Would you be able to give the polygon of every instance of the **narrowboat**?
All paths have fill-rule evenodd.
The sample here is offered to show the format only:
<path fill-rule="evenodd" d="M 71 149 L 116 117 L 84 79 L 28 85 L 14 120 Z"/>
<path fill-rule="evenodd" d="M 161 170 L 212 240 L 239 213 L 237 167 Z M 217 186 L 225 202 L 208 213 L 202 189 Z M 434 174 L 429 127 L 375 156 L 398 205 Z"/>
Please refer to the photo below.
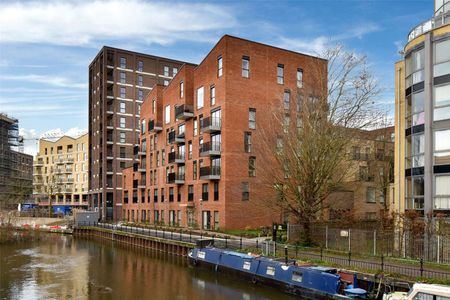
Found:
<path fill-rule="evenodd" d="M 352 282 L 344 281 L 337 269 L 317 266 L 307 265 L 303 266 L 297 265 L 295 261 L 287 262 L 283 262 L 261 256 L 252 255 L 216 248 L 212 246 L 200 247 L 197 246 L 188 253 L 188 257 L 192 265 L 195 266 L 211 268 L 218 272 L 224 272 L 237 274 L 241 277 L 245 277 L 253 282 L 277 287 L 288 293 L 298 295 L 305 299 L 366 299 L 367 295 L 366 291 L 356 287 L 356 277 Z"/>

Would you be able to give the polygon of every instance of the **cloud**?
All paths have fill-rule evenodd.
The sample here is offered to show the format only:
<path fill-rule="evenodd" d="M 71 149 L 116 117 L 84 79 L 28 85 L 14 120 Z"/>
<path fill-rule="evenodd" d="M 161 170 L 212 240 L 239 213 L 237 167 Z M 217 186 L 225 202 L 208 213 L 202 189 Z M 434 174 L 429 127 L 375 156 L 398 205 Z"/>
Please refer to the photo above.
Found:
<path fill-rule="evenodd" d="M 87 88 L 87 84 L 83 83 L 76 83 L 64 77 L 44 75 L 30 74 L 26 75 L 0 75 L 0 80 L 5 80 L 26 82 L 37 83 L 45 84 L 58 87 L 74 88 L 85 89 Z"/>
<path fill-rule="evenodd" d="M 279 41 L 277 46 L 279 47 L 314 55 L 318 55 L 322 54 L 325 50 L 331 47 L 335 44 L 349 39 L 355 39 L 353 38 L 361 39 L 367 34 L 379 31 L 381 28 L 377 24 L 369 23 L 364 23 L 364 24 L 352 26 L 352 28 L 348 30 L 344 30 L 340 33 L 336 35 L 332 35 L 328 36 L 323 35 L 313 38 L 292 38 L 281 36 L 278 39 Z"/>
<path fill-rule="evenodd" d="M 121 1 L 117 0 L 78 1 L 66 1 L 62 2 L 54 0 L 43 2 L 34 1 L 20 2 L 13 2 L 0 4 L 0 42 L 7 43 L 44 43 L 61 45 L 80 46 L 88 45 L 94 41 L 119 40 L 143 41 L 148 44 L 153 43 L 165 45 L 180 40 L 210 41 L 211 37 L 207 33 L 214 34 L 218 30 L 230 28 L 237 24 L 236 19 L 226 7 L 217 4 L 195 3 L 147 2 L 140 0 Z"/>

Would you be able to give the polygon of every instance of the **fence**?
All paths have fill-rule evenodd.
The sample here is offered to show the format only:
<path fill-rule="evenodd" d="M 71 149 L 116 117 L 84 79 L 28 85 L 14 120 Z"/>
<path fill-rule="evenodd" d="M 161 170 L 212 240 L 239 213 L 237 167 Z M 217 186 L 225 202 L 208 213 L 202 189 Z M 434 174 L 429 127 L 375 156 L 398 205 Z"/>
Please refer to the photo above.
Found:
<path fill-rule="evenodd" d="M 362 255 L 385 256 L 414 259 L 418 260 L 422 259 L 426 261 L 442 263 L 450 263 L 450 238 L 447 236 L 433 235 L 426 237 L 417 237 L 407 232 L 402 235 L 401 233 L 392 231 L 388 232 L 380 232 L 376 230 L 357 229 L 347 228 L 334 228 L 327 226 L 314 226 L 312 229 L 312 236 L 315 244 L 328 250 L 331 250 Z M 302 230 L 301 225 L 290 225 L 288 227 L 288 238 L 292 240 L 300 236 Z"/>
<path fill-rule="evenodd" d="M 313 249 L 298 247 L 300 246 L 287 245 L 271 241 L 264 241 L 262 242 L 257 239 L 247 239 L 242 237 L 236 238 L 211 236 L 188 230 L 178 229 L 177 231 L 154 228 L 145 228 L 132 226 L 108 224 L 104 223 L 90 222 L 81 225 L 98 227 L 118 231 L 126 232 L 172 240 L 194 243 L 199 239 L 208 238 L 213 239 L 215 247 L 229 249 L 233 250 L 260 251 L 269 256 L 282 257 L 286 256 L 299 260 L 316 260 L 335 264 L 341 266 L 352 268 L 358 268 L 363 270 L 380 271 L 386 273 L 393 273 L 411 277 L 423 277 L 450 280 L 450 271 L 431 269 L 425 267 L 422 259 L 418 262 L 417 266 L 386 262 L 384 254 L 377 257 L 373 257 L 369 260 L 362 260 L 354 257 L 351 251 L 344 256 L 334 255 L 327 253 L 321 247 L 317 252 Z"/>

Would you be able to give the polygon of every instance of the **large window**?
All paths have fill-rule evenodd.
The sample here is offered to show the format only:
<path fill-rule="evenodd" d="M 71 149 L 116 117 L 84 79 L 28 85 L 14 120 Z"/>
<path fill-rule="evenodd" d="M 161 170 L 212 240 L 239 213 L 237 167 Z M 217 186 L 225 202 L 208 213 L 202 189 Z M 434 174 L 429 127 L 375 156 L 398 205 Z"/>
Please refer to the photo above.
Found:
<path fill-rule="evenodd" d="M 164 66 L 164 74 L 163 72 L 164 76 L 169 77 L 169 67 L 168 66 Z"/>
<path fill-rule="evenodd" d="M 125 57 L 120 57 L 120 68 L 121 68 L 125 69 L 127 64 L 127 61 Z"/>
<path fill-rule="evenodd" d="M 242 77 L 247 78 L 249 78 L 249 64 L 250 58 L 247 56 L 243 56 L 242 59 Z"/>
<path fill-rule="evenodd" d="M 249 108 L 249 128 L 252 129 L 256 129 L 256 109 L 254 108 Z"/>
<path fill-rule="evenodd" d="M 210 88 L 210 104 L 211 106 L 215 105 L 216 101 L 215 85 L 211 85 Z"/>
<path fill-rule="evenodd" d="M 143 61 L 138 61 L 137 71 L 142 72 L 143 72 L 143 69 L 144 65 Z"/>
<path fill-rule="evenodd" d="M 406 180 L 406 209 L 423 209 L 424 207 L 424 177 L 422 176 L 416 176 L 412 177 L 407 177 Z"/>
<path fill-rule="evenodd" d="M 120 120 L 120 128 L 125 128 L 126 126 L 126 119 L 123 117 L 121 117 Z"/>
<path fill-rule="evenodd" d="M 120 83 L 126 84 L 124 83 L 126 83 L 126 73 L 124 72 L 120 72 Z"/>
<path fill-rule="evenodd" d="M 434 77 L 442 76 L 443 75 L 450 74 L 450 39 L 444 41 L 438 42 L 434 44 Z"/>
<path fill-rule="evenodd" d="M 434 133 L 434 165 L 450 164 L 450 129 L 446 129 L 444 130 L 436 130 Z"/>
<path fill-rule="evenodd" d="M 244 132 L 244 150 L 246 153 L 250 153 L 251 151 L 251 132 Z"/>
<path fill-rule="evenodd" d="M 375 188 L 371 187 L 368 187 L 366 191 L 366 202 L 369 203 L 375 203 L 376 201 L 375 192 Z"/>
<path fill-rule="evenodd" d="M 249 162 L 248 169 L 249 167 L 248 173 L 249 171 L 249 177 L 255 177 L 256 175 L 256 157 L 252 156 L 250 157 L 249 158 Z"/>
<path fill-rule="evenodd" d="M 424 167 L 424 157 L 425 143 L 425 139 L 423 134 L 418 134 L 407 137 L 406 142 L 407 140 L 406 147 L 406 168 Z"/>
<path fill-rule="evenodd" d="M 302 88 L 303 86 L 303 70 L 300 68 L 298 68 L 297 71 L 297 86 L 298 88 Z"/>
<path fill-rule="evenodd" d="M 277 83 L 279 84 L 283 84 L 284 82 L 284 65 L 282 64 L 278 64 L 277 69 Z"/>
<path fill-rule="evenodd" d="M 170 105 L 167 105 L 165 108 L 165 124 L 171 123 L 170 122 Z"/>
<path fill-rule="evenodd" d="M 424 91 L 420 91 L 422 92 L 415 93 L 407 97 L 407 110 L 406 108 L 407 116 L 407 126 L 408 128 L 414 126 L 424 124 L 425 120 L 424 105 Z"/>
<path fill-rule="evenodd" d="M 290 104 L 290 92 L 289 90 L 285 90 L 284 93 L 284 108 L 285 110 L 289 110 Z"/>
<path fill-rule="evenodd" d="M 435 86 L 434 89 L 433 93 L 434 103 L 434 121 L 449 119 L 450 119 L 450 84 L 444 84 L 446 85 Z"/>
<path fill-rule="evenodd" d="M 435 191 L 434 208 L 437 209 L 450 209 L 450 175 L 438 175 L 440 176 L 435 176 Z"/>
<path fill-rule="evenodd" d="M 180 98 L 183 98 L 184 96 L 184 82 L 182 81 L 180 81 Z"/>
<path fill-rule="evenodd" d="M 120 98 L 126 98 L 126 88 L 124 87 L 120 87 Z"/>
<path fill-rule="evenodd" d="M 120 113 L 126 113 L 126 103 L 124 102 L 120 102 Z"/>
<path fill-rule="evenodd" d="M 416 83 L 418 83 L 424 81 L 424 50 L 423 48 L 415 51 L 408 55 L 405 60 L 406 66 L 406 88 L 407 88 Z"/>
<path fill-rule="evenodd" d="M 204 104 L 204 87 L 201 87 L 197 89 L 197 109 L 203 108 Z"/>
<path fill-rule="evenodd" d="M 217 71 L 218 77 L 221 77 L 223 73 L 223 61 L 222 56 L 219 56 L 217 60 Z"/>

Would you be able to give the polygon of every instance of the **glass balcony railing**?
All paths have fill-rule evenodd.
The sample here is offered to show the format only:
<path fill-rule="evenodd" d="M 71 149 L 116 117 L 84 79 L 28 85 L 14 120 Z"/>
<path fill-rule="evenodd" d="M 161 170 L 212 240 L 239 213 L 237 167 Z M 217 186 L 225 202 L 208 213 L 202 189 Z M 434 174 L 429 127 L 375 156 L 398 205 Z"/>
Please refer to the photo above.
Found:
<path fill-rule="evenodd" d="M 447 2 L 438 9 L 435 14 L 431 19 L 424 22 L 412 29 L 408 35 L 408 42 L 409 42 L 421 35 L 425 33 L 443 25 L 450 24 L 450 2 Z"/>

